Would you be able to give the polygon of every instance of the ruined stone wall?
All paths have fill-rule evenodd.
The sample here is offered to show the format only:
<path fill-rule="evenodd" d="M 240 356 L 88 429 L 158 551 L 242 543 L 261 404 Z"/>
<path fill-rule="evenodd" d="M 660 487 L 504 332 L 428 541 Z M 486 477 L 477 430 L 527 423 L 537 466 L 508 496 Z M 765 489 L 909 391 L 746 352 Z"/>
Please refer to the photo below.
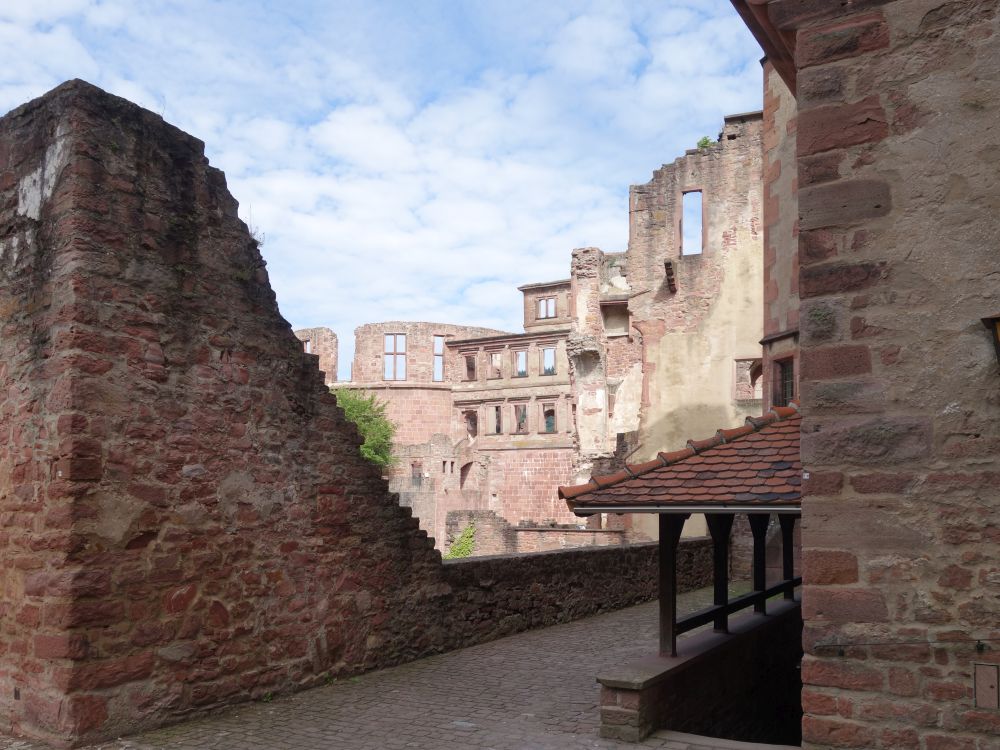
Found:
<path fill-rule="evenodd" d="M 295 330 L 294 334 L 303 344 L 303 349 L 307 353 L 317 356 L 319 369 L 324 373 L 326 385 L 331 385 L 335 383 L 338 377 L 338 349 L 339 345 L 337 336 L 330 328 L 320 327 Z"/>
<path fill-rule="evenodd" d="M 628 303 L 633 325 L 642 336 L 644 378 L 640 435 L 641 449 L 632 460 L 647 460 L 661 450 L 671 450 L 691 439 L 713 434 L 720 426 L 740 424 L 750 413 L 734 401 L 734 360 L 759 356 L 762 262 L 761 203 L 761 115 L 749 115 L 727 119 L 721 140 L 705 149 L 694 150 L 656 171 L 650 183 L 631 187 L 628 281 L 633 293 Z M 705 248 L 701 255 L 681 255 L 679 232 L 683 191 L 703 190 Z M 664 263 L 672 262 L 677 292 L 671 292 Z"/>
<path fill-rule="evenodd" d="M 352 368 L 352 381 L 359 383 L 373 383 L 386 381 L 383 363 L 386 334 L 404 334 L 406 338 L 406 370 L 404 381 L 411 384 L 433 384 L 434 336 L 444 336 L 446 341 L 498 335 L 505 335 L 502 331 L 481 327 L 422 322 L 389 321 L 359 326 L 355 331 L 355 350 Z M 454 382 L 462 379 L 462 372 L 452 369 L 454 365 L 446 360 L 443 382 Z"/>
<path fill-rule="evenodd" d="M 993 749 L 1000 734 L 1000 712 L 974 705 L 973 662 L 1000 663 L 995 641 L 978 654 L 975 639 L 1000 637 L 1000 572 L 995 555 L 1000 537 L 1000 372 L 992 343 L 979 318 L 999 313 L 1000 279 L 997 260 L 1000 91 L 1000 10 L 995 2 L 900 0 L 894 2 L 773 4 L 771 17 L 796 38 L 802 334 L 802 460 L 808 475 L 803 503 L 804 747 Z"/>
<path fill-rule="evenodd" d="M 574 464 L 575 453 L 570 443 L 560 447 L 525 448 L 506 450 L 489 450 L 482 448 L 482 454 L 489 459 L 489 485 L 490 497 L 488 507 L 498 511 L 509 523 L 516 524 L 529 520 L 538 523 L 553 521 L 569 523 L 575 521 L 575 517 L 558 497 L 558 487 L 571 475 Z"/>
<path fill-rule="evenodd" d="M 655 551 L 650 548 L 610 548 L 443 566 L 431 543 L 358 450 L 359 438 L 277 308 L 259 250 L 240 220 L 222 174 L 208 165 L 201 143 L 150 113 L 77 80 L 0 118 L 0 200 L 4 283 L 0 287 L 0 430 L 0 583 L 4 588 L 0 614 L 0 715 L 6 728 L 63 743 L 115 736 L 245 700 L 644 600 L 655 591 Z"/>

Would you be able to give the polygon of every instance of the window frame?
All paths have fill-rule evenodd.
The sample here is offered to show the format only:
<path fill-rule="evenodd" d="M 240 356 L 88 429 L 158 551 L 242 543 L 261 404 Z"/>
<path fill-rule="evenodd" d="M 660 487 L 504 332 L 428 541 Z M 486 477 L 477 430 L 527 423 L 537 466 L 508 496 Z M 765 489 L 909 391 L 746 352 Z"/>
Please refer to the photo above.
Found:
<path fill-rule="evenodd" d="M 407 380 L 407 335 L 403 333 L 384 333 L 383 338 L 383 380 L 388 381 L 402 382 Z M 397 349 L 401 340 L 402 350 Z M 390 350 L 390 338 L 393 342 Z"/>
<path fill-rule="evenodd" d="M 433 347 L 432 382 L 443 382 L 445 378 L 445 365 L 444 361 L 445 341 L 445 336 L 435 334 L 433 337 Z"/>
<path fill-rule="evenodd" d="M 773 372 L 774 380 L 772 390 L 772 406 L 787 406 L 790 401 L 796 399 L 795 364 L 794 356 L 773 361 Z"/>
<path fill-rule="evenodd" d="M 558 372 L 556 352 L 558 348 L 554 345 L 550 346 L 543 346 L 539 347 L 539 374 L 542 376 L 555 376 Z M 550 351 L 552 352 L 552 365 L 551 372 L 547 372 L 547 368 L 545 362 L 545 353 Z"/>
<path fill-rule="evenodd" d="M 530 403 L 526 402 L 512 404 L 514 411 L 513 415 L 512 434 L 529 434 L 530 430 L 529 423 L 529 409 Z"/>
<path fill-rule="evenodd" d="M 541 423 L 539 432 L 542 434 L 556 434 L 558 431 L 558 422 L 557 411 L 555 402 L 540 402 Z M 546 414 L 550 409 L 552 413 L 552 430 L 548 429 L 548 424 Z"/>
<path fill-rule="evenodd" d="M 557 318 L 557 312 L 556 295 L 548 295 L 550 296 L 536 297 L 536 320 L 547 320 Z"/>
<path fill-rule="evenodd" d="M 528 349 L 518 349 L 512 351 L 512 378 L 528 377 Z M 523 357 L 523 373 L 519 368 L 519 359 Z"/>

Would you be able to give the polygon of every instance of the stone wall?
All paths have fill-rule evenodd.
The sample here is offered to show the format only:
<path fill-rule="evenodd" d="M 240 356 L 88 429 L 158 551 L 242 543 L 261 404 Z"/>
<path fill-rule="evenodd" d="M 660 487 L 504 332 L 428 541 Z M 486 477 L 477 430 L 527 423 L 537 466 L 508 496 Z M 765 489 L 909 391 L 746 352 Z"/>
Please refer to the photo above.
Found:
<path fill-rule="evenodd" d="M 893 2 L 769 4 L 771 21 L 795 42 L 799 180 L 803 464 L 808 474 L 803 502 L 804 746 L 983 750 L 996 747 L 1000 713 L 974 705 L 972 662 L 998 663 L 1000 652 L 992 642 L 981 654 L 974 649 L 976 638 L 1000 638 L 1000 578 L 995 555 L 1000 536 L 1000 406 L 997 357 L 981 318 L 999 314 L 1000 276 L 997 272 L 997 215 L 1000 97 L 995 72 L 1000 66 L 1000 10 L 994 1 L 897 0 Z"/>
<path fill-rule="evenodd" d="M 303 349 L 307 353 L 317 356 L 319 369 L 324 373 L 326 385 L 331 385 L 335 383 L 338 377 L 339 345 L 336 333 L 325 326 L 295 330 L 294 334 L 303 344 Z"/>
<path fill-rule="evenodd" d="M 473 555 L 503 555 L 530 552 L 539 552 L 581 547 L 622 545 L 633 541 L 624 529 L 598 529 L 584 528 L 576 524 L 563 524 L 544 526 L 526 524 L 513 525 L 490 510 L 454 510 L 447 514 L 445 551 L 450 550 L 453 543 L 470 524 L 475 526 Z"/>
<path fill-rule="evenodd" d="M 426 535 L 358 452 L 359 436 L 337 407 L 316 365 L 279 313 L 259 249 L 240 220 L 222 174 L 208 165 L 201 142 L 130 103 L 76 80 L 0 118 L 0 274 L 0 430 L 0 572 L 0 713 L 7 728 L 62 743 L 116 736 L 245 700 L 304 686 L 649 598 L 655 586 L 655 551 L 648 547 L 609 548 L 444 566 Z"/>

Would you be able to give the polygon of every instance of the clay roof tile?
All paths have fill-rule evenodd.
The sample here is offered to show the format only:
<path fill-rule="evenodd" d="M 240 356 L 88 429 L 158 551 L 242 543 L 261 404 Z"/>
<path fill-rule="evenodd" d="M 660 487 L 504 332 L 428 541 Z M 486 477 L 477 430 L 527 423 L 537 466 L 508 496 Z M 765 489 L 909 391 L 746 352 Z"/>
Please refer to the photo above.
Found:
<path fill-rule="evenodd" d="M 566 500 L 570 500 L 592 491 L 599 489 L 599 486 L 591 482 L 582 485 L 562 486 L 558 486 L 558 492 L 560 499 Z"/>

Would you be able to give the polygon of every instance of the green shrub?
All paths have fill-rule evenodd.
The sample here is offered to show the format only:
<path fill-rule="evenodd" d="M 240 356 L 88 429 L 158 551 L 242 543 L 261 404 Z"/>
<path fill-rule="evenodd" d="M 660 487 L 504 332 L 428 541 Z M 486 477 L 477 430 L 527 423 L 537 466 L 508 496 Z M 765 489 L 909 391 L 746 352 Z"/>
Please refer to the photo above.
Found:
<path fill-rule="evenodd" d="M 392 441 L 395 431 L 395 426 L 386 415 L 386 404 L 378 400 L 375 394 L 346 388 L 333 388 L 332 391 L 348 419 L 355 423 L 364 440 L 360 448 L 361 454 L 368 460 L 383 468 L 391 466 L 395 460 L 392 454 Z"/>
<path fill-rule="evenodd" d="M 470 557 L 473 553 L 475 549 L 475 527 L 474 523 L 470 523 L 461 533 L 458 537 L 451 545 L 449 551 L 443 557 L 443 559 L 456 559 Z"/>

